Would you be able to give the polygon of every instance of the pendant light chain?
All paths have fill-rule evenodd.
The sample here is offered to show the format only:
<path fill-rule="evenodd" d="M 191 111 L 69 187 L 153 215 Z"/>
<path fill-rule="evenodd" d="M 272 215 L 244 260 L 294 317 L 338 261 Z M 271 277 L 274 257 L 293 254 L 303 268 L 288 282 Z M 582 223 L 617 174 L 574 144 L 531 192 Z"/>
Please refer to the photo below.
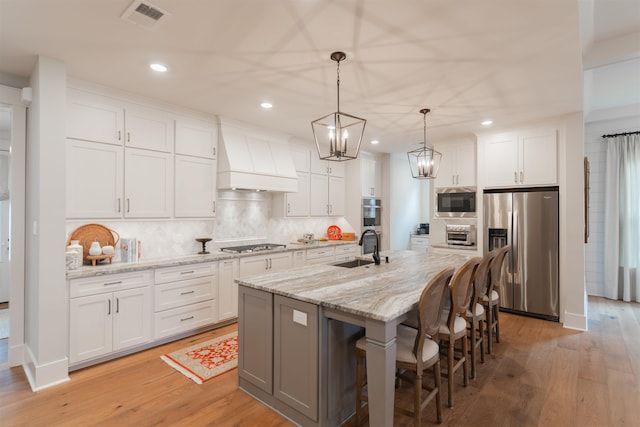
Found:
<path fill-rule="evenodd" d="M 339 90 L 340 82 L 340 60 L 335 61 L 337 62 L 337 111 L 339 114 L 340 110 L 340 106 L 339 108 L 340 102 L 340 94 Z"/>

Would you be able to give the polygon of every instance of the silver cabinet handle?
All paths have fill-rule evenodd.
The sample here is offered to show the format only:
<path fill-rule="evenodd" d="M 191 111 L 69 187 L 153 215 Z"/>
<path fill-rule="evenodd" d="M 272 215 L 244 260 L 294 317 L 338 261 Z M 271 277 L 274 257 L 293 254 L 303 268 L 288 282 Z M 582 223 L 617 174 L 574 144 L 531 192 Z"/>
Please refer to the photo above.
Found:
<path fill-rule="evenodd" d="M 180 319 L 181 323 L 183 321 L 186 321 L 194 319 L 194 316 L 188 316 L 190 317 Z"/>
<path fill-rule="evenodd" d="M 287 203 L 287 213 L 290 213 L 290 203 Z"/>
<path fill-rule="evenodd" d="M 117 198 L 117 212 L 120 213 L 121 211 L 121 199 L 119 198 Z"/>
<path fill-rule="evenodd" d="M 130 137 L 130 132 L 127 132 L 127 142 L 130 142 L 131 138 Z"/>
<path fill-rule="evenodd" d="M 192 290 L 193 291 L 181 292 L 180 295 L 184 295 L 193 294 L 196 292 Z"/>
<path fill-rule="evenodd" d="M 118 136 L 117 137 L 118 141 L 121 141 L 121 131 L 119 131 L 117 132 Z"/>
<path fill-rule="evenodd" d="M 268 259 L 265 259 L 265 270 L 268 270 L 269 268 L 269 264 Z"/>
<path fill-rule="evenodd" d="M 193 274 L 194 272 L 194 270 L 189 270 L 191 271 L 185 271 L 179 273 L 182 275 L 189 274 Z"/>
<path fill-rule="evenodd" d="M 116 298 L 116 313 L 119 313 L 119 298 Z"/>
<path fill-rule="evenodd" d="M 108 313 L 106 314 L 111 315 L 111 299 L 109 299 L 108 302 Z"/>
<path fill-rule="evenodd" d="M 126 198 L 126 202 L 127 206 L 126 212 L 129 213 L 130 211 L 130 199 L 128 198 Z"/>
<path fill-rule="evenodd" d="M 122 283 L 121 279 L 120 281 L 109 282 L 102 284 L 105 286 L 115 285 L 118 284 L 122 284 Z"/>
<path fill-rule="evenodd" d="M 212 203 L 213 208 L 212 212 L 215 213 L 216 213 L 216 203 L 214 200 Z"/>
<path fill-rule="evenodd" d="M 212 152 L 213 152 L 213 156 L 216 156 L 216 147 L 213 147 Z"/>
<path fill-rule="evenodd" d="M 517 172 L 514 172 L 514 183 L 518 183 L 517 174 Z"/>

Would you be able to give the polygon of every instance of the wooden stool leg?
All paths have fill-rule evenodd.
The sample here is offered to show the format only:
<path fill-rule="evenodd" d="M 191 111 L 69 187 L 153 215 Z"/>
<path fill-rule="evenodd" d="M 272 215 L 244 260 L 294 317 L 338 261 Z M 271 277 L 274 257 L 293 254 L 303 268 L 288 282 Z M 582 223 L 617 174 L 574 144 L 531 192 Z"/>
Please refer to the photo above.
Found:
<path fill-rule="evenodd" d="M 488 354 L 492 354 L 493 332 L 493 308 L 489 304 L 486 308 L 486 315 L 487 337 L 488 342 L 487 345 L 487 350 Z"/>
<path fill-rule="evenodd" d="M 500 342 L 499 325 L 499 305 L 497 304 L 493 306 L 494 312 L 495 332 L 496 342 Z"/>

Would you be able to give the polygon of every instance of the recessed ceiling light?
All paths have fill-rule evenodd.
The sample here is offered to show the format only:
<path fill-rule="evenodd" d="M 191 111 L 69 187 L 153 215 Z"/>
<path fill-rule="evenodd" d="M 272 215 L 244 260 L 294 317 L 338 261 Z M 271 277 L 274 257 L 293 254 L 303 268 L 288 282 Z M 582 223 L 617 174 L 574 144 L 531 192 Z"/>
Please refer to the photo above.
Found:
<path fill-rule="evenodd" d="M 159 72 L 165 72 L 169 69 L 164 65 L 159 63 L 151 63 L 149 67 L 153 70 Z"/>
<path fill-rule="evenodd" d="M 378 140 L 372 140 L 370 143 L 375 145 L 376 144 L 380 143 L 379 142 Z"/>
<path fill-rule="evenodd" d="M 262 108 L 266 109 L 270 109 L 274 106 L 271 103 L 267 102 L 262 102 L 261 105 Z"/>
<path fill-rule="evenodd" d="M 485 120 L 480 123 L 484 126 L 488 126 L 494 123 L 493 122 L 492 120 Z"/>

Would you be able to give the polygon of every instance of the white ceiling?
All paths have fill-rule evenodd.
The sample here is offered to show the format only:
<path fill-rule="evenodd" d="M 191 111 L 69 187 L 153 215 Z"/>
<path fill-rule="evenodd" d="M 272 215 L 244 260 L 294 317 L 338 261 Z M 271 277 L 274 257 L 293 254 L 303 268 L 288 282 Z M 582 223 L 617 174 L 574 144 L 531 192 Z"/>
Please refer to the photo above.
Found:
<path fill-rule="evenodd" d="M 311 140 L 310 121 L 336 110 L 336 64 L 328 58 L 333 50 L 343 50 L 348 59 L 340 64 L 340 110 L 368 119 L 364 140 L 380 139 L 380 151 L 403 151 L 422 139 L 422 107 L 432 108 L 427 123 L 430 142 L 481 131 L 480 121 L 491 118 L 497 127 L 583 110 L 583 104 L 592 110 L 615 104 L 640 103 L 640 41 L 640 0 L 468 0 L 446 1 L 424 0 L 180 0 L 152 0 L 148 3 L 169 12 L 160 24 L 150 30 L 120 19 L 132 0 L 0 0 L 0 73 L 29 77 L 39 54 L 64 61 L 71 76 L 201 111 L 237 119 Z M 583 102 L 583 51 L 590 54 L 588 84 Z M 159 76 L 147 68 L 151 61 L 166 63 L 171 70 Z M 611 92 L 595 81 L 612 79 L 618 86 Z M 268 112 L 258 106 L 265 99 L 275 104 Z M 631 92 L 619 84 L 626 79 L 630 81 Z"/>

